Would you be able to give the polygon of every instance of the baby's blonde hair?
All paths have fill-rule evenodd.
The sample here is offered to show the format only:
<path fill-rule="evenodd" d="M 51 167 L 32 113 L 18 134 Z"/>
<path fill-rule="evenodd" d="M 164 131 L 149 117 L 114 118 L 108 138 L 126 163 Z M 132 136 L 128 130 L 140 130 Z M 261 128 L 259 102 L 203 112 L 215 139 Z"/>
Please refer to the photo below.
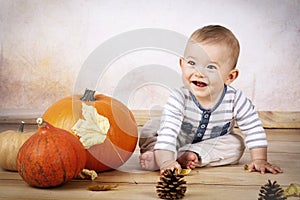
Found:
<path fill-rule="evenodd" d="M 223 44 L 227 46 L 230 51 L 230 57 L 231 55 L 230 62 L 232 68 L 235 68 L 237 64 L 238 59 L 240 50 L 240 46 L 238 41 L 234 34 L 228 29 L 222 26 L 218 25 L 209 25 L 201 28 L 197 30 L 191 35 L 190 40 L 191 40 L 198 43 L 217 44 Z"/>

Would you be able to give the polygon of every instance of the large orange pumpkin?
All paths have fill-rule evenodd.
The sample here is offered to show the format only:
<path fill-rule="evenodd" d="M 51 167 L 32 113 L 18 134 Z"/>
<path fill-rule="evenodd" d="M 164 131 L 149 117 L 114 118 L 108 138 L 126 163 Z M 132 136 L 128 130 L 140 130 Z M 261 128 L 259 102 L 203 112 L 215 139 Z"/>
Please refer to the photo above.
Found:
<path fill-rule="evenodd" d="M 29 185 L 42 188 L 55 187 L 65 183 L 76 177 L 84 168 L 86 161 L 86 154 L 83 146 L 74 135 L 65 130 L 57 128 L 39 118 L 38 121 L 39 128 L 36 133 L 31 136 L 22 146 L 19 151 L 17 157 L 17 168 L 20 175 Z"/>
<path fill-rule="evenodd" d="M 101 94 L 93 94 L 96 92 L 91 90 L 86 90 L 84 95 L 75 95 L 67 97 L 57 101 L 46 110 L 43 116 L 44 119 L 55 126 L 70 131 L 72 131 L 75 124 L 81 119 L 85 119 L 84 113 L 85 113 L 83 106 L 85 105 L 94 107 L 97 114 L 109 120 L 109 127 L 106 133 L 104 140 L 90 146 L 86 147 L 87 151 L 87 160 L 85 168 L 97 171 L 98 172 L 110 170 L 118 168 L 127 161 L 135 150 L 138 138 L 138 132 L 136 123 L 132 112 L 123 104 L 119 101 L 111 97 Z M 83 133 L 83 136 L 89 133 Z M 100 125 L 96 121 L 95 124 Z"/>

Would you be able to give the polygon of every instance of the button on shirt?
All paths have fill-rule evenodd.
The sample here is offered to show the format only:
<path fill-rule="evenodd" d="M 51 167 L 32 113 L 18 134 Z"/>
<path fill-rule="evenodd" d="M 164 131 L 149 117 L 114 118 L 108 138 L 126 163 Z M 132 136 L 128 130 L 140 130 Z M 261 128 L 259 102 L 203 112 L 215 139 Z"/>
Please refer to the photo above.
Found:
<path fill-rule="evenodd" d="M 201 141 L 205 133 L 207 125 L 208 125 L 210 116 L 210 112 L 208 111 L 204 111 L 202 119 L 200 122 L 200 124 L 197 130 L 197 133 L 196 133 L 192 143 L 196 143 Z"/>

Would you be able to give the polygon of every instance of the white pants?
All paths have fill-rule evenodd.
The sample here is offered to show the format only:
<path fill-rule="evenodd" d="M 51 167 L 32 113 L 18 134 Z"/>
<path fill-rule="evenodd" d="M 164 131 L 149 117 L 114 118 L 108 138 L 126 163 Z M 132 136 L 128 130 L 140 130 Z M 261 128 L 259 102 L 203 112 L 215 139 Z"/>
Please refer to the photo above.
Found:
<path fill-rule="evenodd" d="M 199 163 L 199 167 L 204 166 L 218 166 L 238 163 L 244 152 L 245 148 L 244 142 L 243 138 L 239 135 L 232 133 L 221 136 L 196 143 L 192 144 L 187 144 L 179 148 L 177 154 L 181 152 L 188 151 L 192 151 L 198 154 L 202 161 Z M 158 118 L 149 121 L 144 125 L 141 131 L 140 136 L 139 144 L 140 148 L 140 152 L 143 153 L 147 151 L 153 151 L 154 146 L 157 139 L 157 132 L 160 126 L 160 121 Z"/>

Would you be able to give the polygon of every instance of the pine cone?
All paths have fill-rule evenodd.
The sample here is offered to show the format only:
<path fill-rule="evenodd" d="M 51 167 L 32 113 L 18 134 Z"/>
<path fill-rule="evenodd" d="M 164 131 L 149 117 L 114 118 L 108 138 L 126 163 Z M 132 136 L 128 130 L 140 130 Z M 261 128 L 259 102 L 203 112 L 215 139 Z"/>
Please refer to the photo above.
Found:
<path fill-rule="evenodd" d="M 164 172 L 160 178 L 160 182 L 159 180 L 157 187 L 156 185 L 156 190 L 158 194 L 158 196 L 162 199 L 180 199 L 184 197 L 187 188 L 186 186 L 186 182 L 187 181 L 183 180 L 183 175 L 176 174 L 176 169 L 172 170 L 168 169 L 164 171 Z"/>
<path fill-rule="evenodd" d="M 277 182 L 275 180 L 273 183 L 269 180 L 268 179 L 268 183 L 261 187 L 258 200 L 285 200 L 288 198 L 284 196 L 283 195 L 283 190 Z"/>

